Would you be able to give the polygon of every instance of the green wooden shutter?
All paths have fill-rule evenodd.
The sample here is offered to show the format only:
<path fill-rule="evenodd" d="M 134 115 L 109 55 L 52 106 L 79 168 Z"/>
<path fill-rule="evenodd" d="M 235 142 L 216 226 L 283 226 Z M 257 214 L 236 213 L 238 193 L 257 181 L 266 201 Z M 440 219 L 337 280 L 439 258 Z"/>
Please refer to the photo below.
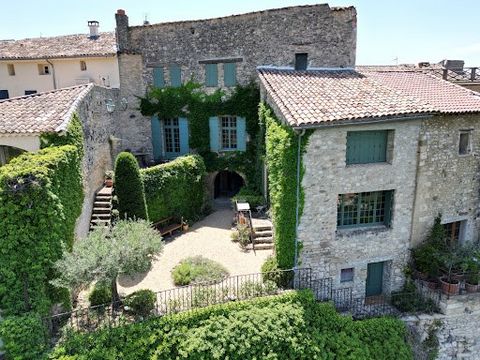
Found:
<path fill-rule="evenodd" d="M 394 191 L 385 191 L 385 202 L 384 207 L 385 215 L 384 222 L 385 226 L 389 227 L 391 226 L 393 207 L 393 203 Z"/>
<path fill-rule="evenodd" d="M 386 160 L 387 141 L 388 137 L 388 131 L 358 131 L 356 132 L 347 132 L 347 139 L 346 164 L 359 164 L 381 162 L 385 162 Z"/>
<path fill-rule="evenodd" d="M 153 116 L 151 119 L 152 144 L 153 148 L 153 152 L 154 160 L 157 161 L 161 160 L 162 156 L 162 140 L 161 127 L 160 122 L 157 116 Z"/>
<path fill-rule="evenodd" d="M 216 64 L 206 64 L 205 67 L 206 76 L 205 85 L 209 87 L 217 87 L 218 85 L 218 65 Z"/>
<path fill-rule="evenodd" d="M 188 120 L 185 118 L 179 118 L 179 123 L 180 151 L 180 155 L 183 155 L 189 153 L 189 137 L 188 124 Z"/>
<path fill-rule="evenodd" d="M 367 271 L 366 292 L 366 296 L 370 296 L 381 295 L 383 291 L 383 268 L 384 262 L 378 262 L 376 263 L 369 263 L 367 266 Z"/>
<path fill-rule="evenodd" d="M 182 83 L 181 74 L 181 69 L 178 65 L 174 64 L 172 64 L 169 69 L 170 75 L 170 83 L 172 87 L 180 87 Z"/>
<path fill-rule="evenodd" d="M 246 151 L 246 119 L 242 117 L 237 117 L 236 120 L 237 127 L 236 131 L 237 139 L 237 150 L 240 151 Z"/>
<path fill-rule="evenodd" d="M 219 137 L 219 121 L 218 117 L 211 117 L 209 118 L 210 138 L 210 148 L 212 152 L 217 152 L 220 150 Z"/>
<path fill-rule="evenodd" d="M 163 67 L 157 67 L 153 69 L 153 85 L 156 87 L 160 88 L 165 86 L 164 76 L 164 72 Z"/>
<path fill-rule="evenodd" d="M 227 86 L 235 86 L 237 82 L 236 75 L 236 63 L 226 63 L 223 65 L 224 71 L 224 85 Z"/>

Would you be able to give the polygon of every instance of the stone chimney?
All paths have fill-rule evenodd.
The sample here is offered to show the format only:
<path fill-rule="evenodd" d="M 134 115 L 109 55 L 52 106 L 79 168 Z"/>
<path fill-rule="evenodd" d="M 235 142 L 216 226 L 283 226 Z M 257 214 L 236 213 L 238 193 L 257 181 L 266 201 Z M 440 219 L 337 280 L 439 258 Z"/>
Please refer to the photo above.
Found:
<path fill-rule="evenodd" d="M 99 36 L 99 30 L 98 32 L 99 26 L 99 22 L 97 21 L 88 21 L 88 25 L 90 33 L 89 35 L 90 39 L 97 39 Z"/>
<path fill-rule="evenodd" d="M 116 39 L 119 52 L 123 52 L 128 51 L 129 47 L 129 31 L 128 27 L 129 27 L 128 17 L 124 9 L 118 9 L 115 15 L 116 25 Z"/>

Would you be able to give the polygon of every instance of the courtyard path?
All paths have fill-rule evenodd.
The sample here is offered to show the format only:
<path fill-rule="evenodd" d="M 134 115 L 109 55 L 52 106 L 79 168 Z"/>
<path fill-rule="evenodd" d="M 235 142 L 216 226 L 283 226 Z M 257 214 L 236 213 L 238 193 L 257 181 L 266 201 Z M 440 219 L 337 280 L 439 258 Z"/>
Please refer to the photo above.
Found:
<path fill-rule="evenodd" d="M 225 266 L 231 275 L 239 275 L 260 272 L 261 266 L 265 260 L 272 252 L 271 250 L 264 250 L 244 252 L 240 248 L 237 243 L 233 243 L 230 238 L 232 221 L 234 213 L 231 209 L 221 208 L 211 214 L 191 227 L 189 231 L 166 239 L 163 253 L 154 261 L 152 269 L 147 273 L 138 275 L 133 278 L 121 277 L 118 282 L 118 289 L 120 293 L 126 295 L 140 289 L 150 289 L 154 291 L 169 289 L 175 287 L 171 277 L 171 271 L 183 258 L 200 255 L 220 263 Z"/>

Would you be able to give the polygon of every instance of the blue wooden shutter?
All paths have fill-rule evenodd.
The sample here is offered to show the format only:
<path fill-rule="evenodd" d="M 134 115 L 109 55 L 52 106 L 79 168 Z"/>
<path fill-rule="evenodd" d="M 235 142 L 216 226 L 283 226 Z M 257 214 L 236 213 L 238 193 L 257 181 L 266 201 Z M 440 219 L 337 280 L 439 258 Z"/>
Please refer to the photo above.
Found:
<path fill-rule="evenodd" d="M 164 76 L 164 72 L 163 67 L 157 67 L 153 69 L 153 85 L 156 87 L 160 88 L 165 86 Z"/>
<path fill-rule="evenodd" d="M 226 63 L 223 65 L 224 71 L 224 85 L 227 86 L 235 86 L 237 82 L 236 75 L 236 63 Z"/>
<path fill-rule="evenodd" d="M 220 134 L 219 129 L 219 122 L 218 117 L 211 117 L 209 118 L 210 138 L 210 148 L 212 152 L 218 152 L 220 148 L 219 141 Z"/>
<path fill-rule="evenodd" d="M 170 65 L 170 83 L 172 87 L 180 87 L 182 83 L 181 76 L 181 69 L 178 65 L 172 64 L 174 65 Z"/>
<path fill-rule="evenodd" d="M 388 137 L 388 131 L 358 131 L 356 132 L 347 132 L 347 139 L 346 164 L 359 164 L 381 162 L 385 162 L 386 160 L 387 141 Z"/>
<path fill-rule="evenodd" d="M 246 119 L 242 117 L 238 117 L 236 118 L 237 128 L 237 132 L 236 130 L 237 138 L 237 150 L 240 151 L 246 151 Z"/>
<path fill-rule="evenodd" d="M 162 138 L 160 121 L 157 116 L 153 116 L 151 119 L 152 144 L 153 148 L 153 152 L 154 160 L 157 161 L 161 159 L 162 157 Z"/>
<path fill-rule="evenodd" d="M 189 153 L 189 137 L 188 120 L 185 118 L 179 118 L 179 126 L 180 146 L 180 155 L 183 155 Z"/>
<path fill-rule="evenodd" d="M 385 226 L 390 227 L 391 227 L 392 214 L 393 208 L 393 200 L 394 192 L 393 190 L 391 191 L 385 191 L 385 195 L 384 214 L 384 222 Z"/>
<path fill-rule="evenodd" d="M 209 87 L 217 87 L 218 85 L 218 68 L 217 64 L 206 64 L 205 66 L 206 80 L 205 85 Z"/>

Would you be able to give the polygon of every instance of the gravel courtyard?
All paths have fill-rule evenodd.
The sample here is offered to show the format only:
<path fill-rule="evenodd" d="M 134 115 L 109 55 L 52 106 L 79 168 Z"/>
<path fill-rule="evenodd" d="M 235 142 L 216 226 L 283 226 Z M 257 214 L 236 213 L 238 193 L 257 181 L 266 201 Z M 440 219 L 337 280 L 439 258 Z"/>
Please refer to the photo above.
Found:
<path fill-rule="evenodd" d="M 247 274 L 260 272 L 261 266 L 265 260 L 273 251 L 265 250 L 243 252 L 237 244 L 232 242 L 230 237 L 231 231 L 231 224 L 234 214 L 230 208 L 221 208 L 192 226 L 187 233 L 179 233 L 175 236 L 166 239 L 164 249 L 161 255 L 154 261 L 152 269 L 147 273 L 138 275 L 133 278 L 121 277 L 118 282 L 118 289 L 120 293 L 126 295 L 140 289 L 150 289 L 154 291 L 169 289 L 175 287 L 171 278 L 171 270 L 183 259 L 191 256 L 200 255 L 220 263 L 226 267 L 231 275 Z"/>

